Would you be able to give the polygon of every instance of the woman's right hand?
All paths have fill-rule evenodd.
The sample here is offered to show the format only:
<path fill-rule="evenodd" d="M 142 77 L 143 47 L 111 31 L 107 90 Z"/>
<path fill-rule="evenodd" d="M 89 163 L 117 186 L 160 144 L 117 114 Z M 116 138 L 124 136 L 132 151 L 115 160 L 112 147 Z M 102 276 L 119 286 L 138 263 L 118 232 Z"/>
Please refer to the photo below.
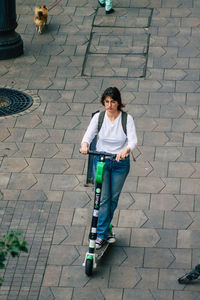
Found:
<path fill-rule="evenodd" d="M 87 142 L 83 142 L 81 145 L 80 152 L 83 154 L 88 154 L 89 148 L 89 144 Z"/>

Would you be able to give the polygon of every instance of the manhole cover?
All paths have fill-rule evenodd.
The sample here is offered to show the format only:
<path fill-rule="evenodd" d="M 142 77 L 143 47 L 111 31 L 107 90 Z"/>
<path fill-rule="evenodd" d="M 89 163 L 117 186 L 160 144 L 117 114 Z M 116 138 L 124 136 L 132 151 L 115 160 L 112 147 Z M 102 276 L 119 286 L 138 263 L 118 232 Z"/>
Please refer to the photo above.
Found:
<path fill-rule="evenodd" d="M 19 91 L 11 89 L 4 88 L 0 88 L 0 117 L 5 116 L 7 116 L 22 112 L 28 109 L 33 103 L 33 99 L 27 94 L 21 91 Z"/>

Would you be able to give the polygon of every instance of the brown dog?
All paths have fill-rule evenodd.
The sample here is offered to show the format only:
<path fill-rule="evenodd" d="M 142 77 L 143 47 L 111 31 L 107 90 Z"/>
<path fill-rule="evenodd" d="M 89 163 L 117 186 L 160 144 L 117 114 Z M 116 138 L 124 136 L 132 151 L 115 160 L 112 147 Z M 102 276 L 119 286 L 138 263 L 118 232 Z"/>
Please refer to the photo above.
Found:
<path fill-rule="evenodd" d="M 39 31 L 39 33 L 43 33 L 42 32 L 43 27 L 47 24 L 48 16 L 48 10 L 46 6 L 45 5 L 41 5 L 43 6 L 37 7 L 35 9 L 35 13 L 34 20 L 36 28 L 36 31 Z"/>

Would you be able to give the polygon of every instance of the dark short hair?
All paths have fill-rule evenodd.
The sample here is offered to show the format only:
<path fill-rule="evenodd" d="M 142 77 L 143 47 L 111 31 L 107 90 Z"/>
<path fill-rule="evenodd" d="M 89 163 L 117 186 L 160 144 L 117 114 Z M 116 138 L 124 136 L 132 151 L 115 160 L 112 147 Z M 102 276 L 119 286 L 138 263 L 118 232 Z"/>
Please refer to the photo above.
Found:
<path fill-rule="evenodd" d="M 104 101 L 108 96 L 112 98 L 113 100 L 117 101 L 119 105 L 118 106 L 118 110 L 122 111 L 122 109 L 126 106 L 122 103 L 120 91 L 119 92 L 118 88 L 114 87 L 110 87 L 106 89 L 102 95 L 101 100 L 102 105 L 106 105 L 104 103 Z"/>

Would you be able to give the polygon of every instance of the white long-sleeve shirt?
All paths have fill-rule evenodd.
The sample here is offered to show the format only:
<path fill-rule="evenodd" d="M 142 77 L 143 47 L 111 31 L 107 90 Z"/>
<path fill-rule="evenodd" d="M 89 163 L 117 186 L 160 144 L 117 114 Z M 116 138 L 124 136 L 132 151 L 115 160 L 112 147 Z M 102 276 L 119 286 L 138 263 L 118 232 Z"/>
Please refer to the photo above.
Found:
<path fill-rule="evenodd" d="M 94 137 L 98 134 L 98 138 L 96 149 L 98 151 L 108 152 L 109 153 L 116 154 L 128 147 L 133 150 L 137 144 L 137 138 L 135 126 L 134 121 L 131 115 L 127 114 L 127 135 L 124 133 L 122 125 L 121 116 L 121 111 L 117 118 L 113 122 L 109 119 L 106 112 L 100 131 L 98 132 L 98 119 L 100 113 L 96 113 L 91 120 L 89 125 L 84 135 L 81 143 L 86 142 L 90 145 Z"/>

